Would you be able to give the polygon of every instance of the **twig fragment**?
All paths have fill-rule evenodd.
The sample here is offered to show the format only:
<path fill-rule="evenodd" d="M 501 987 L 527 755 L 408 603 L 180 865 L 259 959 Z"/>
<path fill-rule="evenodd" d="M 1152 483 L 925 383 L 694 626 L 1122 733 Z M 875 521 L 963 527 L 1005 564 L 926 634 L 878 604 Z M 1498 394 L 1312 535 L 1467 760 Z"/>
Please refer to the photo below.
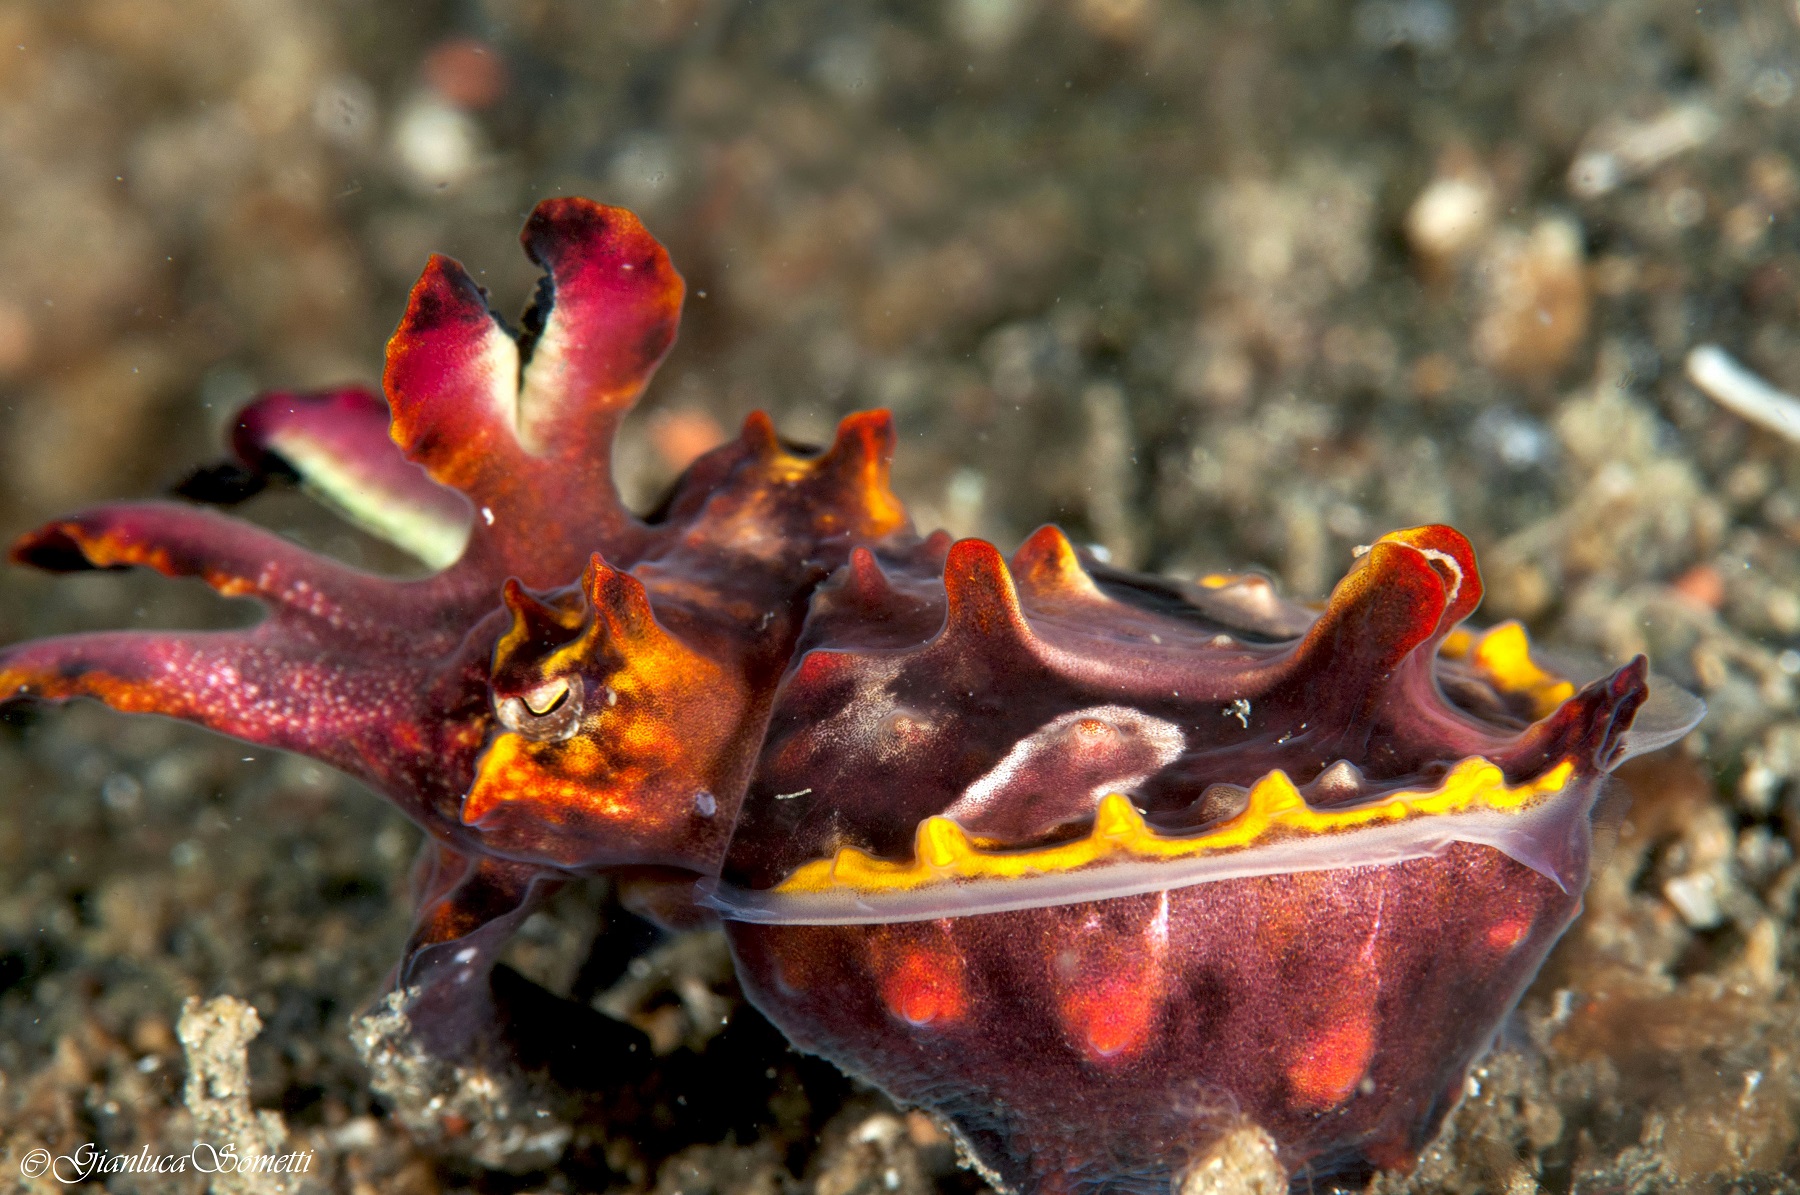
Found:
<path fill-rule="evenodd" d="M 1800 443 L 1800 399 L 1774 386 L 1742 365 L 1717 345 L 1708 344 L 1695 347 L 1686 358 L 1686 371 L 1690 380 L 1702 391 L 1722 406 L 1745 419 L 1792 442 Z"/>

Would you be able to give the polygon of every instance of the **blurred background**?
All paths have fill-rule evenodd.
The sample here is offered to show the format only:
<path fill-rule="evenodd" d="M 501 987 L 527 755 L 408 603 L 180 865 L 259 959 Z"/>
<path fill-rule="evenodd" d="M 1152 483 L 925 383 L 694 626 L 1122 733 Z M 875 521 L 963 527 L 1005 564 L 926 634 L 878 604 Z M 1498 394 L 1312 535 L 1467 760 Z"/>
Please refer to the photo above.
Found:
<path fill-rule="evenodd" d="M 1630 1174 L 1762 1174 L 1795 1190 L 1796 1106 L 1791 975 L 1800 777 L 1800 453 L 1791 439 L 1726 412 L 1684 369 L 1694 347 L 1714 343 L 1777 389 L 1800 390 L 1800 6 L 1774 0 L 1354 0 L 932 0 L 928 3 L 716 0 L 478 0 L 372 4 L 311 0 L 0 0 L 0 530 L 9 536 L 87 501 L 154 494 L 217 455 L 230 414 L 259 390 L 378 380 L 383 344 L 429 251 L 455 255 L 513 312 L 536 282 L 515 234 L 536 199 L 570 192 L 633 208 L 669 247 L 690 288 L 681 339 L 619 445 L 623 482 L 640 508 L 757 407 L 795 439 L 821 441 L 848 410 L 891 407 L 902 431 L 895 483 L 919 522 L 1012 545 L 1051 519 L 1124 564 L 1177 574 L 1256 566 L 1299 598 L 1321 598 L 1361 545 L 1395 527 L 1446 520 L 1475 540 L 1489 588 L 1482 619 L 1521 618 L 1548 641 L 1618 661 L 1639 650 L 1711 702 L 1709 722 L 1650 780 L 1588 921 L 1526 1008 L 1553 1009 L 1563 991 L 1615 993 L 1612 1016 L 1671 1028 L 1650 1059 L 1614 1019 L 1514 1075 L 1510 1144 L 1485 1163 L 1459 1153 L 1433 1181 L 1628 1190 Z M 334 1185 L 467 1182 L 395 1142 L 342 1043 L 344 1018 L 376 984 L 405 927 L 403 872 L 413 832 L 342 780 L 195 734 L 85 711 L 11 716 L 0 745 L 0 1141 L 144 1137 L 178 1098 L 142 1060 L 178 1057 L 169 1029 L 183 993 L 244 995 L 275 1025 L 252 1051 L 259 1100 L 318 1132 L 361 1132 L 331 1150 Z M 191 587 L 107 576 L 50 579 L 0 573 L 0 641 L 79 626 L 183 624 L 249 617 Z M 515 961 L 551 989 L 585 998 L 603 985 L 580 968 L 593 917 L 564 909 L 538 924 Z M 249 515 L 345 559 L 392 568 L 391 554 L 286 496 L 269 495 Z M 587 1180 L 655 1185 L 662 1159 L 651 1157 Z M 805 1152 L 783 1155 L 785 1182 L 811 1181 Z"/>

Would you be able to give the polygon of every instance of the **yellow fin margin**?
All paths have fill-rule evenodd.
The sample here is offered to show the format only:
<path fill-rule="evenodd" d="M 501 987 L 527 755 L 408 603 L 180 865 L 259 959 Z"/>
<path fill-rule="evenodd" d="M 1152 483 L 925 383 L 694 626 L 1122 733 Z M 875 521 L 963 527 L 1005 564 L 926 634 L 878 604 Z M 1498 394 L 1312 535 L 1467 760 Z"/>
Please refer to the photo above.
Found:
<path fill-rule="evenodd" d="M 1245 849 L 1280 836 L 1332 834 L 1376 823 L 1483 810 L 1516 812 L 1564 788 L 1575 770 L 1572 761 L 1563 760 L 1538 778 L 1510 787 L 1498 767 L 1481 758 L 1468 758 L 1455 765 L 1438 788 L 1425 792 L 1399 791 L 1362 805 L 1325 809 L 1311 808 L 1284 772 L 1273 771 L 1251 787 L 1247 808 L 1222 825 L 1198 835 L 1166 836 L 1151 828 L 1126 796 L 1114 793 L 1102 798 L 1090 833 L 1081 839 L 1040 848 L 1012 851 L 979 849 L 953 819 L 936 816 L 923 820 L 916 833 L 913 860 L 883 860 L 854 848 L 844 848 L 833 858 L 805 863 L 772 890 L 783 894 L 821 894 L 832 891 L 882 892 L 911 890 L 946 881 L 1005 879 L 1071 871 L 1105 862 L 1172 859 Z"/>

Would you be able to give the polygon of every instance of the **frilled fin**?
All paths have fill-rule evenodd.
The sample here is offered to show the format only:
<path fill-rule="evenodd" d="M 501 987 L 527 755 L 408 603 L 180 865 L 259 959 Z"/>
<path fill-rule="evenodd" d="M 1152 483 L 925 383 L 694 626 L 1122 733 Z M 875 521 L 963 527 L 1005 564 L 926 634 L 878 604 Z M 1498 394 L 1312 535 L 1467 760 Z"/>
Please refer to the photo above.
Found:
<path fill-rule="evenodd" d="M 1402 787 L 1432 790 L 1436 767 L 1471 758 L 1491 760 L 1512 783 L 1535 782 L 1567 763 L 1582 782 L 1615 765 L 1643 692 L 1641 665 L 1581 692 L 1534 726 L 1479 718 L 1450 700 L 1438 683 L 1438 649 L 1481 600 L 1481 580 L 1468 542 L 1448 528 L 1429 525 L 1387 535 L 1366 550 L 1304 635 L 1283 645 L 1231 632 L 1199 606 L 1173 606 L 1169 591 L 1098 581 L 1060 531 L 1040 530 L 1020 548 L 1010 569 L 991 544 L 969 539 L 949 548 L 935 635 L 881 639 L 861 625 L 876 620 L 917 628 L 919 623 L 873 555 L 855 557 L 814 606 L 822 630 L 809 632 L 778 697 L 762 762 L 726 874 L 730 883 L 764 888 L 847 839 L 883 858 L 908 858 L 914 829 L 932 816 L 953 816 L 1000 847 L 1019 847 L 1095 813 L 1108 788 L 1128 791 L 1170 833 L 1196 829 L 1228 816 L 1249 787 L 1280 771 L 1327 809 Z M 783 794 L 842 791 L 881 776 L 884 801 L 835 806 L 830 816 Z"/>
<path fill-rule="evenodd" d="M 472 552 L 485 572 L 542 587 L 566 583 L 596 547 L 619 559 L 632 558 L 646 531 L 623 506 L 612 481 L 612 435 L 674 340 L 684 289 L 664 250 L 630 213 L 581 199 L 553 199 L 537 205 L 521 237 L 528 255 L 547 270 L 521 334 L 513 331 L 488 306 L 485 293 L 459 263 L 432 256 L 389 345 L 384 385 L 393 413 L 392 438 L 438 482 L 464 493 L 475 506 Z"/>

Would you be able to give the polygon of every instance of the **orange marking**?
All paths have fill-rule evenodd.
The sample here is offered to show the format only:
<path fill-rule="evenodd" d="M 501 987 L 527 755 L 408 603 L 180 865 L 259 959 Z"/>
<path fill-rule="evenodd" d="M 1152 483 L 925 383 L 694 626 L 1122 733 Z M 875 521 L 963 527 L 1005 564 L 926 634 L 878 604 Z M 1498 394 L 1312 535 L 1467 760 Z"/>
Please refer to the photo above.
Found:
<path fill-rule="evenodd" d="M 958 1022 L 967 1014 L 969 1001 L 962 959 L 947 939 L 940 942 L 907 942 L 888 946 L 879 937 L 871 944 L 881 997 L 891 1014 L 917 1027 Z"/>
<path fill-rule="evenodd" d="M 982 636 L 1008 635 L 1019 640 L 1030 639 L 1031 631 L 1020 604 L 1018 594 L 1005 560 L 991 543 L 978 539 L 964 539 L 953 544 L 946 559 L 943 581 L 947 600 L 946 622 L 942 637 L 950 637 L 956 634 Z"/>
<path fill-rule="evenodd" d="M 1481 601 L 1482 587 L 1472 548 L 1466 538 L 1452 528 L 1441 525 L 1426 525 L 1388 533 L 1376 541 L 1377 545 L 1391 543 L 1404 545 L 1422 553 L 1439 573 L 1446 586 L 1446 607 L 1440 619 L 1439 626 L 1452 628 L 1473 612 Z"/>
<path fill-rule="evenodd" d="M 1163 893 L 1154 914 L 1137 930 L 1090 920 L 1052 960 L 1052 979 L 1057 990 L 1058 1010 L 1069 1037 L 1093 1063 L 1121 1062 L 1140 1052 L 1161 1026 L 1167 982 L 1168 894 Z"/>
<path fill-rule="evenodd" d="M 1526 915 L 1507 919 L 1489 927 L 1486 935 L 1489 946 L 1497 951 L 1510 951 L 1526 938 L 1532 927 L 1532 919 Z"/>
<path fill-rule="evenodd" d="M 1045 526 L 1032 534 L 1015 553 L 1012 564 L 1013 571 L 1036 597 L 1099 598 L 1103 596 L 1081 565 L 1076 550 L 1061 530 L 1053 526 Z"/>
<path fill-rule="evenodd" d="M 1339 1104 L 1353 1092 L 1366 1072 L 1374 1050 L 1375 1040 L 1372 1013 L 1369 1008 L 1358 1008 L 1304 1041 L 1296 1059 L 1288 1066 L 1287 1077 L 1299 1102 L 1313 1109 L 1322 1110 Z"/>
<path fill-rule="evenodd" d="M 1093 1061 L 1104 1062 L 1136 1054 L 1148 1041 L 1161 1022 L 1162 988 L 1160 969 L 1127 962 L 1123 967 L 1061 995 L 1059 1011 L 1070 1033 Z"/>
<path fill-rule="evenodd" d="M 885 409 L 852 413 L 840 423 L 833 445 L 814 464 L 815 473 L 842 475 L 845 488 L 843 507 L 847 513 L 853 513 L 860 533 L 873 539 L 905 527 L 907 519 L 904 507 L 889 485 L 890 462 L 895 440 L 891 416 Z"/>

